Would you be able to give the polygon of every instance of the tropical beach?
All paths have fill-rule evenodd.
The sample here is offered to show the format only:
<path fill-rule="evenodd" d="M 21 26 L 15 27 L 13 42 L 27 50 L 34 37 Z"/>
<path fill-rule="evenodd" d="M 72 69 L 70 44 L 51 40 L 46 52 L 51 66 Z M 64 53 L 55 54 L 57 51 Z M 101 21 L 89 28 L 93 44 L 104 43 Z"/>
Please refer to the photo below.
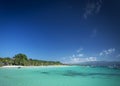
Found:
<path fill-rule="evenodd" d="M 109 68 L 109 63 L 108 65 L 96 65 L 94 61 L 94 65 L 89 62 L 89 64 L 85 63 L 76 65 L 77 64 L 66 64 L 68 65 L 59 62 L 59 65 L 58 62 L 50 61 L 36 60 L 30 59 L 24 54 L 23 54 L 19 53 L 21 54 L 17 54 L 12 58 L 0 58 L 0 64 L 2 64 L 0 68 L 0 86 L 37 86 L 41 85 L 40 86 L 77 86 L 97 86 L 95 85 L 101 86 L 101 81 L 103 86 L 119 86 L 120 84 L 119 82 L 120 78 L 120 68 L 119 64 L 116 63 L 116 66 L 114 66 L 115 64 L 115 62 L 114 61 L 114 65 L 110 64 L 114 67 L 111 68 Z M 33 61 L 35 62 L 33 64 L 32 60 Z M 30 62 L 32 62 L 32 65 L 31 64 Z M 47 61 L 47 65 L 46 63 Z M 99 62 L 96 62 L 97 63 Z M 100 64 L 100 61 L 99 63 Z M 117 69 L 116 67 L 117 66 Z"/>
<path fill-rule="evenodd" d="M 0 58 L 0 65 L 1 63 L 0 72 L 0 86 L 38 86 L 38 85 L 43 86 L 81 86 L 91 86 L 95 85 L 101 86 L 101 83 L 102 82 L 104 86 L 119 86 L 120 84 L 119 82 L 120 78 L 120 68 L 119 64 L 114 62 L 114 65 L 110 63 L 107 65 L 100 65 L 99 66 L 97 61 L 95 65 L 95 62 L 87 63 L 77 64 L 67 64 L 67 65 L 57 61 L 50 61 L 36 60 L 30 59 L 24 54 L 19 53 L 21 54 L 17 54 L 12 58 Z M 110 69 L 109 65 L 113 66 Z M 100 62 L 98 63 L 100 64 Z M 94 65 L 92 64 L 94 63 Z M 115 65 L 116 63 L 116 67 Z"/>
<path fill-rule="evenodd" d="M 63 65 L 61 62 L 57 61 L 51 61 L 39 60 L 28 58 L 27 55 L 19 53 L 20 54 L 16 54 L 13 58 L 8 57 L 4 58 L 0 58 L 0 66 L 9 67 L 21 67 L 24 66 L 22 67 L 29 66 L 44 66 L 57 65 Z"/>
<path fill-rule="evenodd" d="M 119 13 L 120 7 L 120 0 L 0 0 L 0 86 L 120 86 L 120 11 Z"/>

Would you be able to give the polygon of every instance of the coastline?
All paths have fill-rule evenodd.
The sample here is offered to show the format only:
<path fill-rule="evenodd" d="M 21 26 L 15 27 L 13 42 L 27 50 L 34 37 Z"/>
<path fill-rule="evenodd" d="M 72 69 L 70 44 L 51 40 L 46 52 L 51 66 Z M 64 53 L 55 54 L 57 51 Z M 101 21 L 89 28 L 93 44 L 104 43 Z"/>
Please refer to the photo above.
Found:
<path fill-rule="evenodd" d="M 23 68 L 32 68 L 39 67 L 41 68 L 50 67 L 48 68 L 53 67 L 71 67 L 68 65 L 54 65 L 42 66 L 27 66 L 15 65 L 9 65 L 5 66 L 1 66 L 0 68 L 20 68 L 18 67 Z"/>
<path fill-rule="evenodd" d="M 1 68 L 15 68 L 19 67 L 23 67 L 25 66 L 15 65 L 9 65 L 5 66 L 1 66 Z"/>

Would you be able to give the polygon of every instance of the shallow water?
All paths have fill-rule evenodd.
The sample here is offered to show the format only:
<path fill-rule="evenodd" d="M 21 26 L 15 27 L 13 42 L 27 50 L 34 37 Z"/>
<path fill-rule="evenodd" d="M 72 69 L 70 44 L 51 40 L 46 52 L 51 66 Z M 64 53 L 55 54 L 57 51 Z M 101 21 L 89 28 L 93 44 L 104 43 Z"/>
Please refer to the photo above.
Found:
<path fill-rule="evenodd" d="M 0 68 L 0 86 L 102 86 L 120 86 L 120 70 L 111 69 L 107 68 L 102 68 L 98 67 L 94 68 L 87 67 L 75 66 L 72 66 L 68 67 L 40 67 L 32 68 L 34 67 L 28 68 L 19 68 L 21 69 L 15 68 Z"/>

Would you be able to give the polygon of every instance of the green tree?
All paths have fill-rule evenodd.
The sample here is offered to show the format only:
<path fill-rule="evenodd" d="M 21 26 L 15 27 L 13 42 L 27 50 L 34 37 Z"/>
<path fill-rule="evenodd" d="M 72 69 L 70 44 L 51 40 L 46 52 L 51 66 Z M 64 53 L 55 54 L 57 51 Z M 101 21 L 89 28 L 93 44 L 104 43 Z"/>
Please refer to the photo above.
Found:
<path fill-rule="evenodd" d="M 1 56 L 0 61 L 0 66 L 9 65 L 17 65 L 30 66 L 28 65 L 36 66 L 40 66 L 43 65 L 41 66 L 47 65 L 45 66 L 50 65 L 61 65 L 63 64 L 58 61 L 50 61 L 40 60 L 32 59 L 28 59 L 26 55 L 24 54 L 20 54 L 22 53 L 16 55 L 12 58 L 7 57 L 3 58 Z"/>
<path fill-rule="evenodd" d="M 20 54 L 22 53 L 18 54 L 13 57 L 14 61 L 14 65 L 24 65 L 22 66 L 27 65 L 27 60 L 28 62 L 27 56 L 24 54 Z"/>
<path fill-rule="evenodd" d="M 13 64 L 13 60 L 12 59 L 8 57 L 5 57 L 0 59 L 1 64 L 8 65 L 12 65 Z"/>

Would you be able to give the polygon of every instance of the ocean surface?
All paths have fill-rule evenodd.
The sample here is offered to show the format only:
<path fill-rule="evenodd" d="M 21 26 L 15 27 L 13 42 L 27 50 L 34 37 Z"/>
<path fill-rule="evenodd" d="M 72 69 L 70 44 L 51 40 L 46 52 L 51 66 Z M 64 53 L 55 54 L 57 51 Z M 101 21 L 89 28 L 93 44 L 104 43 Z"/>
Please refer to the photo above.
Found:
<path fill-rule="evenodd" d="M 21 69 L 15 68 L 0 68 L 0 86 L 120 86 L 120 70 L 116 69 L 105 68 L 99 67 L 94 68 L 90 67 L 76 66 L 71 66 L 69 67 L 37 67 L 19 68 Z"/>

